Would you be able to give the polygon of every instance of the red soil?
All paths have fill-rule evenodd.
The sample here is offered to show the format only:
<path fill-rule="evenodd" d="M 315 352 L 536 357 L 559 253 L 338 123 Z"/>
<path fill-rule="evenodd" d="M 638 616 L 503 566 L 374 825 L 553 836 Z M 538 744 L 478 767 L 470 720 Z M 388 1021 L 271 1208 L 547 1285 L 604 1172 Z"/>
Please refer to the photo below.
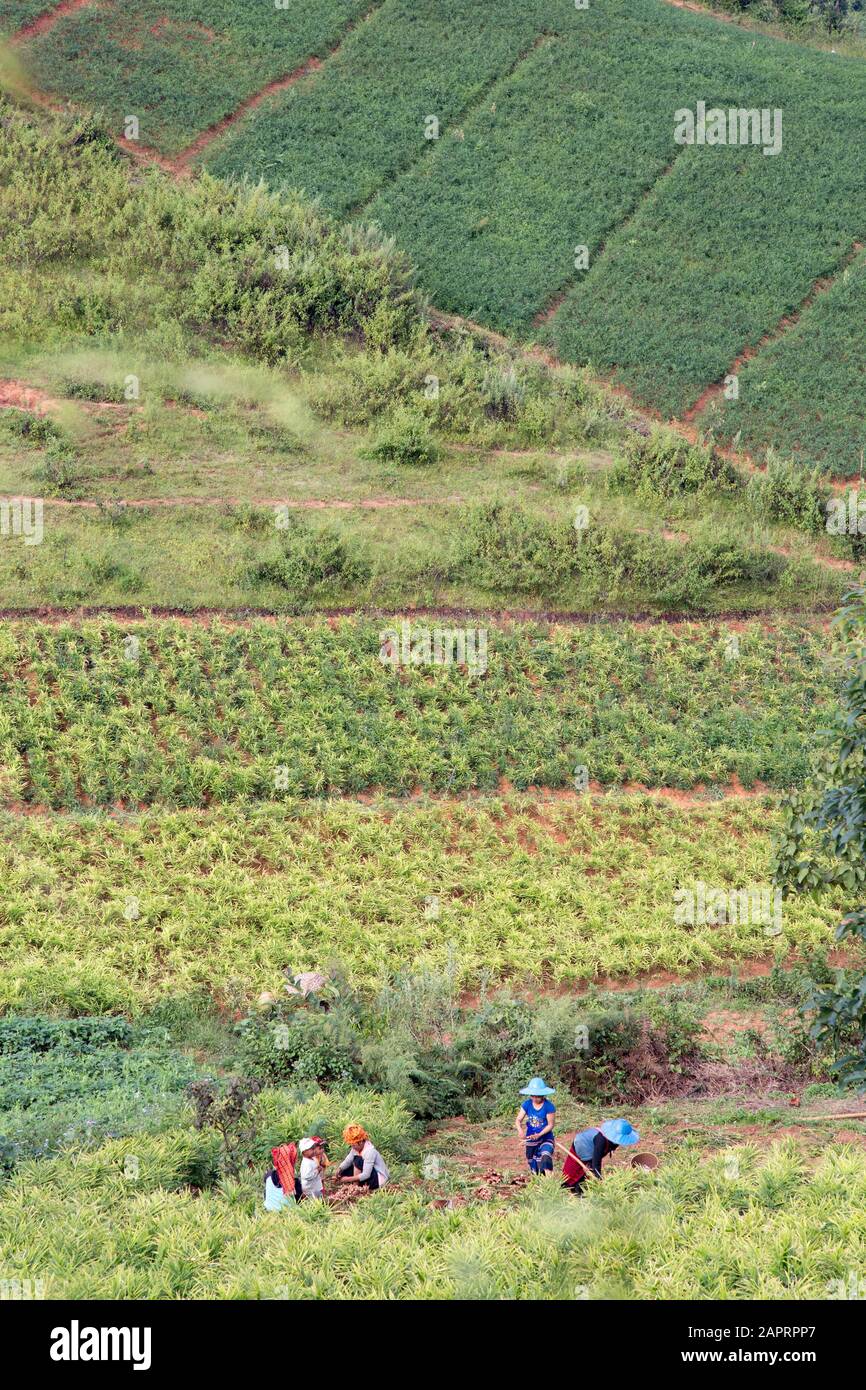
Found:
<path fill-rule="evenodd" d="M 759 353 L 764 348 L 780 338 L 793 327 L 821 294 L 826 292 L 863 249 L 863 244 L 856 241 L 832 275 L 819 278 L 802 301 L 797 310 L 781 319 L 776 328 L 763 336 L 757 345 L 745 348 L 734 361 L 723 376 L 736 375 L 744 364 Z M 683 415 L 682 422 L 689 424 L 705 411 L 711 402 L 722 394 L 724 387 L 724 377 L 722 381 L 714 383 L 707 387 L 698 399 Z M 676 0 L 667 0 L 668 4 Z"/>
<path fill-rule="evenodd" d="M 48 394 L 38 388 L 28 386 L 21 382 L 13 380 L 0 380 L 0 408 L 12 408 L 33 413 L 43 414 L 57 404 Z"/>
<path fill-rule="evenodd" d="M 15 44 L 21 43 L 46 32 L 67 15 L 73 13 L 91 3 L 91 0 L 61 0 L 63 1 L 26 24 L 6 41 Z"/>

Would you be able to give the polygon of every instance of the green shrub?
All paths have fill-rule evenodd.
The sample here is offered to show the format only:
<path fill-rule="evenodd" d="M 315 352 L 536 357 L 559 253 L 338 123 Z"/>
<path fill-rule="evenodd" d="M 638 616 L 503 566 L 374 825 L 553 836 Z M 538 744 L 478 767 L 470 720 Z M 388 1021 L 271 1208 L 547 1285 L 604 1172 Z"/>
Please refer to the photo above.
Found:
<path fill-rule="evenodd" d="M 743 483 L 735 467 L 716 449 L 711 440 L 704 439 L 692 444 L 668 427 L 654 426 L 647 436 L 632 434 L 628 439 L 623 456 L 615 464 L 607 477 L 612 490 L 623 489 L 665 498 L 708 490 L 733 493 Z"/>
<path fill-rule="evenodd" d="M 141 330 L 175 322 L 188 334 L 222 342 L 228 336 L 240 350 L 266 362 L 299 361 L 309 349 L 309 334 L 352 336 L 379 350 L 410 340 L 422 309 L 408 261 L 383 234 L 334 224 L 309 203 L 256 186 L 229 185 L 205 174 L 182 185 L 154 170 L 144 178 L 118 159 L 104 135 L 88 129 L 88 118 L 26 114 L 3 102 L 4 143 L 0 161 L 0 233 L 5 251 L 0 276 L 0 327 L 4 333 L 45 341 L 50 334 L 111 333 L 134 321 Z M 78 396 L 107 398 L 104 384 L 71 380 L 66 388 Z M 12 189 L 13 181 L 29 188 L 27 197 Z"/>
<path fill-rule="evenodd" d="M 322 1089 L 359 1080 L 358 1041 L 346 1019 L 341 1014 L 303 1008 L 288 1003 L 279 1005 L 265 1016 L 254 1016 L 243 1020 L 238 1029 L 241 1040 L 241 1058 L 244 1071 L 269 1083 L 315 1084 Z"/>
<path fill-rule="evenodd" d="M 573 576 L 579 562 L 578 540 L 575 532 L 563 524 L 557 525 L 509 504 L 497 502 L 462 509 L 459 515 L 458 528 L 460 539 L 458 564 L 471 582 L 495 591 L 546 595 L 554 593 Z"/>
<path fill-rule="evenodd" d="M 362 456 L 382 463 L 393 463 L 406 466 L 428 466 L 437 462 L 440 453 L 438 444 L 425 417 L 418 407 L 405 406 L 397 408 L 379 431 L 370 445 L 360 451 Z"/>
<path fill-rule="evenodd" d="M 7 408 L 0 411 L 0 430 L 2 437 L 22 443 L 30 447 L 40 448 L 53 441 L 62 439 L 63 433 L 49 416 L 37 415 L 23 409 Z"/>
<path fill-rule="evenodd" d="M 66 498 L 78 496 L 85 477 L 81 464 L 70 444 L 63 438 L 55 437 L 48 441 L 38 473 L 47 493 Z"/>
<path fill-rule="evenodd" d="M 65 377 L 61 384 L 62 393 L 68 397 L 93 402 L 104 402 L 123 403 L 125 399 L 124 388 L 120 385 L 98 380 L 75 377 Z"/>
<path fill-rule="evenodd" d="M 370 575 L 369 565 L 355 542 L 349 540 L 333 526 L 313 527 L 303 518 L 291 516 L 287 531 L 281 532 L 278 553 L 252 565 L 249 571 L 249 582 L 255 585 L 271 584 L 287 591 L 298 601 L 309 599 L 327 587 L 342 589 L 361 582 Z"/>
<path fill-rule="evenodd" d="M 312 377 L 308 397 L 311 407 L 324 419 L 336 419 L 349 426 L 366 426 L 400 406 L 408 405 L 413 397 L 420 397 L 424 387 L 424 341 L 419 339 L 412 344 L 412 350 L 392 347 L 386 352 L 350 352 L 344 348 L 337 352 L 333 365 L 327 373 L 318 373 Z"/>
<path fill-rule="evenodd" d="M 752 474 L 746 489 L 747 504 L 753 513 L 762 523 L 770 525 L 788 525 L 811 534 L 818 534 L 824 530 L 826 522 L 826 506 L 830 490 L 819 469 L 809 470 L 790 459 L 781 459 L 771 449 L 767 455 L 765 471 Z"/>

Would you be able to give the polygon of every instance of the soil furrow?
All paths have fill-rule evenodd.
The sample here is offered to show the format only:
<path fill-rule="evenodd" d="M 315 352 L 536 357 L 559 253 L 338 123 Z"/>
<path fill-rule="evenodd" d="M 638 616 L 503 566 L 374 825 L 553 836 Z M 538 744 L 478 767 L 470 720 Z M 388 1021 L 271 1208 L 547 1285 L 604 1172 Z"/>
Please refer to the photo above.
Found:
<path fill-rule="evenodd" d="M 48 605 L 0 608 L 0 621 L 31 623 L 64 623 L 95 618 L 119 619 L 125 621 L 148 621 L 153 618 L 178 620 L 189 623 L 221 622 L 241 626 L 254 621 L 301 622 L 320 619 L 363 618 L 392 621 L 396 617 L 457 619 L 501 625 L 517 623 L 540 623 L 551 627 L 626 624 L 637 626 L 695 626 L 760 623 L 766 631 L 773 631 L 779 623 L 801 619 L 816 620 L 825 628 L 838 605 L 834 602 L 819 605 L 776 610 L 769 615 L 746 610 L 726 610 L 715 613 L 663 613 L 611 611 L 607 613 L 545 609 L 537 610 L 519 608 L 491 610 L 443 605 L 383 608 L 365 605 L 323 608 L 302 613 L 247 607 L 237 609 L 209 607 L 180 608 L 163 605 L 86 605 L 71 607 Z"/>
<path fill-rule="evenodd" d="M 689 424 L 702 414 L 712 402 L 723 393 L 726 378 L 736 376 L 744 364 L 759 354 L 763 349 L 779 340 L 795 326 L 803 315 L 821 295 L 829 290 L 863 250 L 863 244 L 856 240 L 832 273 L 818 278 L 795 311 L 782 317 L 774 329 L 763 336 L 757 344 L 745 347 L 727 369 L 720 380 L 707 386 L 697 400 L 681 417 L 683 424 Z"/>
<path fill-rule="evenodd" d="M 85 7 L 90 4 L 92 0 L 62 0 L 62 3 L 50 8 L 28 23 L 7 39 L 7 43 L 14 44 L 19 44 L 48 31 L 65 16 Z"/>

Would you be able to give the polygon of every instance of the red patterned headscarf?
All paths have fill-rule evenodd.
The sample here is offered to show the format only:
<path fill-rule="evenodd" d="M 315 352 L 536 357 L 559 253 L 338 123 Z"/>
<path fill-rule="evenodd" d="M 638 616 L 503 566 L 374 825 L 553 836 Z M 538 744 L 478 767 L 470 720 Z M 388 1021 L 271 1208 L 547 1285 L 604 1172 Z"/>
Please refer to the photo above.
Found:
<path fill-rule="evenodd" d="M 271 1151 L 274 1164 L 283 1192 L 287 1196 L 294 1195 L 295 1173 L 295 1168 L 297 1160 L 297 1147 L 295 1143 L 288 1143 L 275 1148 Z"/>

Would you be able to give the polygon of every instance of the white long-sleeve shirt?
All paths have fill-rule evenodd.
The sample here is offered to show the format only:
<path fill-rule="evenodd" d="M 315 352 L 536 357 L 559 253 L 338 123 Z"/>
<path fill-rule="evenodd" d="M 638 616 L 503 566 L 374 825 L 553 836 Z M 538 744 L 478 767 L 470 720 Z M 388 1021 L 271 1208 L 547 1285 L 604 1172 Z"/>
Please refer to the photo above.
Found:
<path fill-rule="evenodd" d="M 383 1187 L 389 1180 L 389 1171 L 382 1157 L 368 1139 L 364 1144 L 360 1154 L 363 1164 L 360 1176 L 362 1181 L 368 1180 L 374 1169 L 379 1177 L 379 1188 Z M 340 1172 L 347 1172 L 354 1167 L 355 1150 L 351 1149 L 339 1167 Z"/>
<path fill-rule="evenodd" d="M 303 1195 L 308 1198 L 323 1199 L 323 1183 L 321 1171 L 318 1162 L 314 1159 L 305 1157 L 301 1159 L 300 1170 L 300 1181 Z"/>

